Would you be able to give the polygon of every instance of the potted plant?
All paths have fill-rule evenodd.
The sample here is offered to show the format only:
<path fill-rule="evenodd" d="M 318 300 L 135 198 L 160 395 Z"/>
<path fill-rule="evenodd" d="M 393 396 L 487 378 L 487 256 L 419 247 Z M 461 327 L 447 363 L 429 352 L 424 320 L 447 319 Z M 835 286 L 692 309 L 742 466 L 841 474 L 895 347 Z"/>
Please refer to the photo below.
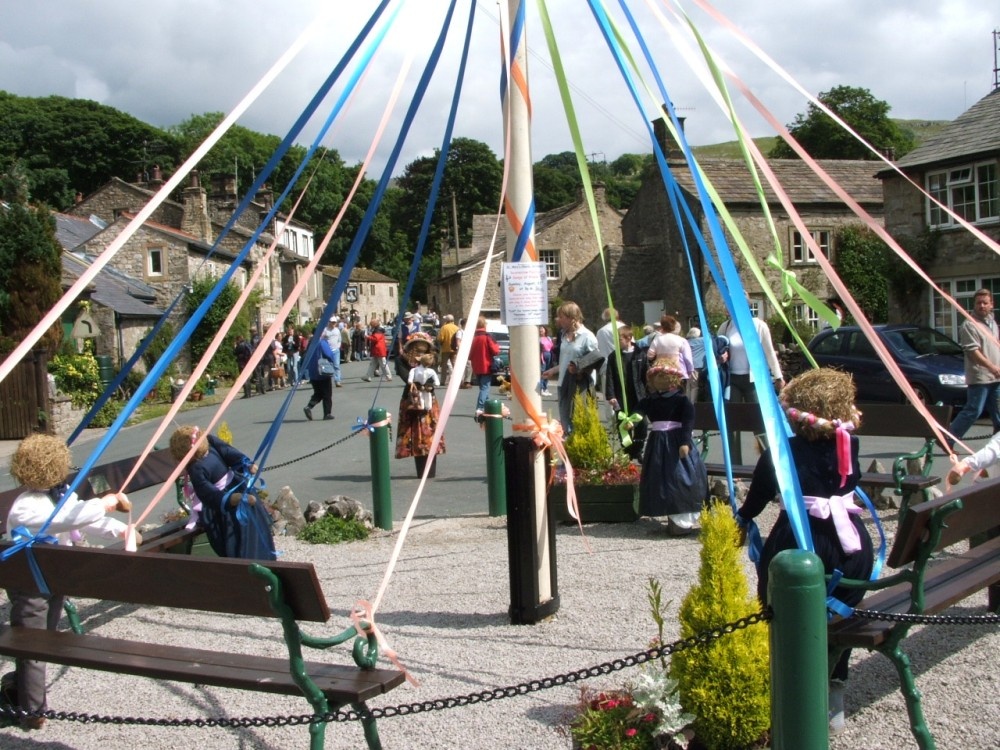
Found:
<path fill-rule="evenodd" d="M 581 522 L 631 522 L 638 519 L 638 498 L 640 470 L 624 453 L 613 448 L 611 438 L 601 421 L 596 400 L 591 394 L 577 394 L 574 408 L 573 430 L 565 444 L 567 454 L 574 471 L 574 483 Z M 558 472 L 550 490 L 550 500 L 553 504 L 557 519 L 564 522 L 572 522 L 566 503 L 565 472 Z"/>

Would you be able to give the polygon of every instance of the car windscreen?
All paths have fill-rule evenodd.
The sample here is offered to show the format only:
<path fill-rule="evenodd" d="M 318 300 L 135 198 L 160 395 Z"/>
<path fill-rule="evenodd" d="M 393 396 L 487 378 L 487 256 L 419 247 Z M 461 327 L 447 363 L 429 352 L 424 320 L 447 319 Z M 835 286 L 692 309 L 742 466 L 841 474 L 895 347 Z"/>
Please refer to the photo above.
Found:
<path fill-rule="evenodd" d="M 904 356 L 908 358 L 932 355 L 953 355 L 960 356 L 964 353 L 961 348 L 955 341 L 933 329 L 927 328 L 914 329 L 884 332 L 885 338 Z"/>

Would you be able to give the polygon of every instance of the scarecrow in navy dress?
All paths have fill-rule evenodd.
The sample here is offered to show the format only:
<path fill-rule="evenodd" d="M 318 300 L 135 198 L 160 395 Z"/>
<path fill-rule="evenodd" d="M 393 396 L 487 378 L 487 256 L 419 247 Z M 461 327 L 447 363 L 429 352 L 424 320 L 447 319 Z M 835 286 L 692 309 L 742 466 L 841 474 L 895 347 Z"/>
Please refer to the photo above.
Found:
<path fill-rule="evenodd" d="M 258 468 L 244 454 L 213 435 L 202 435 L 196 426 L 182 426 L 174 432 L 170 441 L 170 451 L 175 460 L 182 461 L 192 446 L 197 445 L 196 452 L 186 467 L 189 483 L 185 490 L 192 502 L 192 522 L 202 526 L 213 550 L 221 557 L 267 560 L 276 560 L 275 546 L 271 530 L 272 518 L 254 493 L 245 491 L 249 474 L 257 474 Z"/>
<path fill-rule="evenodd" d="M 708 493 L 706 468 L 692 439 L 694 407 L 683 391 L 682 374 L 676 360 L 661 357 L 646 373 L 648 393 L 637 404 L 636 411 L 646 416 L 649 422 L 640 478 L 640 514 L 646 516 L 668 516 L 668 530 L 675 535 L 683 535 L 697 531 L 699 517 Z"/>

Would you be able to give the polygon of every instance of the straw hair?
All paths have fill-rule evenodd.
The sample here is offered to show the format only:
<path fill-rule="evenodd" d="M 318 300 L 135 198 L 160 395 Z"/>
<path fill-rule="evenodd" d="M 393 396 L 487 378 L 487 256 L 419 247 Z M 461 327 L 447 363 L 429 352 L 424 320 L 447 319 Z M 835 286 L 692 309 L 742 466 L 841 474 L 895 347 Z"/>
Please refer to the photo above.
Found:
<path fill-rule="evenodd" d="M 677 359 L 673 357 L 661 357 L 647 370 L 646 377 L 647 386 L 650 390 L 658 392 L 667 392 L 679 388 L 683 379 Z"/>
<path fill-rule="evenodd" d="M 425 367 L 431 367 L 435 364 L 436 358 L 432 352 L 429 352 L 419 357 L 418 362 Z"/>
<path fill-rule="evenodd" d="M 199 428 L 193 425 L 186 425 L 180 427 L 171 435 L 169 448 L 172 456 L 176 462 L 180 462 L 184 459 L 191 447 L 194 434 Z M 192 457 L 196 460 L 205 456 L 208 451 L 208 445 L 207 440 L 203 435 L 199 435 L 198 449 Z"/>
<path fill-rule="evenodd" d="M 33 491 L 46 491 L 61 484 L 70 473 L 71 454 L 64 441 L 56 437 L 43 434 L 33 434 L 21 441 L 12 458 L 10 472 L 19 483 Z"/>
<path fill-rule="evenodd" d="M 780 400 L 788 415 L 792 431 L 810 441 L 833 438 L 837 426 L 851 424 L 856 429 L 861 425 L 861 414 L 855 406 L 856 388 L 850 375 L 828 368 L 821 368 L 808 371 L 792 379 L 781 391 Z"/>

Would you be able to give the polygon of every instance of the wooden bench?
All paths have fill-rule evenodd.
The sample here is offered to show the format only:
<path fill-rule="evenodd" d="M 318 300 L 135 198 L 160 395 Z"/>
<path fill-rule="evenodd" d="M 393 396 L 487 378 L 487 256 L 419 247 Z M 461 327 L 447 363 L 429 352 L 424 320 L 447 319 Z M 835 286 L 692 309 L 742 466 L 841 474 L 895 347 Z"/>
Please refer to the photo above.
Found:
<path fill-rule="evenodd" d="M 903 498 L 904 507 L 913 493 L 921 493 L 924 499 L 929 499 L 929 489 L 941 482 L 940 477 L 932 476 L 933 454 L 936 441 L 922 416 L 907 404 L 861 404 L 862 424 L 857 433 L 858 437 L 872 436 L 910 438 L 918 437 L 924 440 L 923 446 L 916 452 L 898 456 L 894 461 L 891 473 L 863 472 L 860 485 L 867 488 L 891 488 L 895 494 Z M 729 431 L 749 432 L 759 436 L 765 431 L 763 417 L 757 404 L 726 403 L 727 427 Z M 697 439 L 703 456 L 707 456 L 710 436 L 720 431 L 712 403 L 701 402 L 695 404 L 695 429 L 703 432 Z M 950 406 L 928 406 L 929 411 L 939 423 L 946 425 L 950 419 Z M 732 466 L 733 479 L 749 479 L 753 477 L 754 464 Z M 707 472 L 713 476 L 725 476 L 725 463 L 710 463 L 706 461 Z M 911 461 L 922 461 L 920 474 L 912 474 L 907 471 Z"/>
<path fill-rule="evenodd" d="M 117 490 L 126 479 L 137 461 L 137 456 L 111 462 L 94 467 L 77 491 L 77 495 L 84 500 Z M 155 552 L 182 549 L 189 552 L 195 536 L 202 532 L 196 529 L 186 529 L 186 517 L 143 532 L 142 552 Z M 167 448 L 151 452 L 136 474 L 124 489 L 126 493 L 134 492 L 164 483 L 176 467 L 176 463 Z M 21 487 L 0 493 L 0 534 L 5 531 L 6 519 L 13 501 L 25 488 Z M 183 500 L 181 489 L 178 485 L 176 497 L 179 505 L 189 511 Z M 122 544 L 110 546 L 121 548 Z M 69 481 L 75 476 L 71 474 Z"/>
<path fill-rule="evenodd" d="M 859 604 L 862 609 L 888 613 L 935 614 L 985 588 L 989 589 L 989 609 L 995 612 L 1000 605 L 1000 542 L 997 508 L 1000 501 L 1000 478 L 956 489 L 943 496 L 911 506 L 902 517 L 886 565 L 897 572 L 872 582 L 842 579 L 838 585 L 875 591 Z M 902 693 L 906 703 L 912 731 L 921 750 L 936 747 L 924 721 L 920 700 L 908 657 L 900 647 L 913 624 L 853 617 L 833 620 L 829 628 L 830 663 L 834 664 L 845 648 L 863 648 L 880 652 L 892 661 L 900 677 Z M 974 540 L 968 551 L 936 557 L 946 548 L 967 539 Z"/>
<path fill-rule="evenodd" d="M 77 667 L 166 680 L 289 695 L 304 695 L 318 716 L 347 705 L 367 714 L 366 701 L 403 683 L 402 672 L 375 668 L 378 650 L 374 636 L 357 637 L 353 651 L 356 667 L 302 660 L 302 647 L 323 649 L 349 641 L 357 635 L 352 627 L 333 638 L 315 638 L 300 632 L 298 621 L 326 622 L 331 614 L 311 563 L 282 562 L 254 563 L 243 560 L 160 554 L 137 554 L 114 550 L 37 545 L 32 550 L 46 582 L 54 594 L 137 604 L 280 619 L 288 651 L 287 659 L 166 645 L 69 632 L 7 627 L 0 631 L 0 654 Z M 38 591 L 26 554 L 19 552 L 0 564 L 0 587 L 28 591 Z M 310 723 L 311 750 L 323 748 L 326 723 Z M 369 748 L 381 747 L 373 717 L 362 719 Z M 93 711 L 110 712 L 111 706 L 92 706 Z"/>

